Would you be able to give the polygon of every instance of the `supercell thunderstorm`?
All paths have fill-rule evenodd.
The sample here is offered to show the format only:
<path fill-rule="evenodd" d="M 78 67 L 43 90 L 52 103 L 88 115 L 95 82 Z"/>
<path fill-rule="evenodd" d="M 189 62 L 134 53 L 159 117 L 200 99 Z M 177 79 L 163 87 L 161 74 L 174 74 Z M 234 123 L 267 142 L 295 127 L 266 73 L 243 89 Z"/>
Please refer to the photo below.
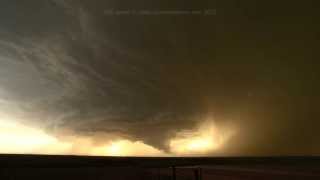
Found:
<path fill-rule="evenodd" d="M 108 26 L 101 28 L 103 13 L 97 15 L 80 5 L 71 1 L 35 1 L 31 3 L 6 2 L 4 16 L 8 18 L 0 25 L 0 112 L 1 116 L 0 127 L 0 153 L 58 154 L 106 155 L 115 156 L 151 156 L 202 155 L 213 151 L 224 144 L 229 138 L 229 132 L 217 132 L 217 127 L 213 124 L 205 128 L 197 129 L 203 122 L 203 112 L 198 112 L 199 108 L 193 98 L 194 88 L 192 82 L 185 81 L 181 83 L 179 81 L 185 78 L 191 78 L 198 70 L 190 69 L 190 65 L 178 62 L 171 62 L 165 58 L 159 50 L 153 47 L 153 54 L 147 54 L 148 50 L 143 47 L 138 49 L 124 46 L 137 40 L 133 39 L 127 41 L 119 39 L 113 39 Z M 11 12 L 26 12 L 31 16 L 25 17 L 15 15 Z M 34 13 L 33 8 L 45 9 L 40 16 Z M 183 42 L 176 42 L 178 47 L 184 46 Z M 153 46 L 164 42 L 150 42 Z M 179 28 L 173 24 L 169 23 L 170 28 Z M 154 36 L 146 34 L 146 38 Z M 173 57 L 179 59 L 184 57 Z M 188 133 L 184 131 L 193 131 Z"/>
<path fill-rule="evenodd" d="M 108 0 L 104 1 L 96 0 L 85 1 L 65 0 L 35 0 L 29 1 L 1 0 L 0 13 L 0 153 L 53 154 L 97 155 L 110 156 L 176 156 L 279 155 L 300 155 L 319 154 L 318 106 L 319 102 L 319 70 L 314 48 L 316 33 L 304 31 L 308 29 L 316 31 L 313 21 L 305 21 L 300 17 L 293 20 L 290 13 L 279 16 L 269 16 L 270 11 L 262 12 L 268 2 L 254 3 L 254 8 L 243 7 L 250 4 L 220 2 L 217 7 L 214 0 L 205 5 L 195 1 L 179 4 L 173 2 L 174 9 L 163 1 L 158 2 L 143 0 L 139 3 L 128 1 Z M 156 15 L 120 15 L 110 14 L 109 10 L 175 10 L 200 10 L 217 9 L 217 15 L 172 15 L 168 14 Z M 299 24 L 303 24 L 305 28 L 295 27 Z M 307 37 L 310 43 L 304 42 Z"/>

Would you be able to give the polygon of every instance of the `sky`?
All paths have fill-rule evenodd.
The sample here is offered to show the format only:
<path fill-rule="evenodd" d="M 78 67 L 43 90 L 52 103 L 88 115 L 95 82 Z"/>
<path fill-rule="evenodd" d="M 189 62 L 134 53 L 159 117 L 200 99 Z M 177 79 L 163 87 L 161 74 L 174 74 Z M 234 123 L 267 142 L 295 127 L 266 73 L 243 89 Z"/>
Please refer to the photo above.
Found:
<path fill-rule="evenodd" d="M 272 1 L 264 2 L 249 0 L 244 2 L 235 0 L 223 1 L 177 1 L 81 0 L 33 0 L 29 1 L 1 0 L 0 8 L 0 153 L 72 154 L 89 155 L 158 156 L 256 156 L 283 155 L 320 155 L 320 125 L 318 112 L 319 92 L 319 64 L 317 60 L 316 50 L 319 38 L 319 26 L 316 20 L 316 10 L 312 2 Z"/>

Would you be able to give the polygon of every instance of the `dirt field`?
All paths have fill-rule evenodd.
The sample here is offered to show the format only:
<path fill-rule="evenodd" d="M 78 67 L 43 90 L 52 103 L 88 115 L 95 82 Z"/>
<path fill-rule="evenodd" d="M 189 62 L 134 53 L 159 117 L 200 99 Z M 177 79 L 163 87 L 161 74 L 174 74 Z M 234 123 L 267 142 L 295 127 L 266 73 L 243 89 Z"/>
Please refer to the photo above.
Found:
<path fill-rule="evenodd" d="M 305 180 L 320 179 L 320 159 L 317 157 L 294 157 L 236 158 L 133 158 L 97 157 L 63 156 L 37 156 L 15 155 L 2 155 L 0 158 L 0 179 L 8 179 L 12 180 L 19 179 L 25 179 L 42 180 L 44 179 L 53 180 L 57 179 L 62 180 L 96 180 L 170 180 L 248 180 L 255 179 L 264 180 L 301 179 Z"/>

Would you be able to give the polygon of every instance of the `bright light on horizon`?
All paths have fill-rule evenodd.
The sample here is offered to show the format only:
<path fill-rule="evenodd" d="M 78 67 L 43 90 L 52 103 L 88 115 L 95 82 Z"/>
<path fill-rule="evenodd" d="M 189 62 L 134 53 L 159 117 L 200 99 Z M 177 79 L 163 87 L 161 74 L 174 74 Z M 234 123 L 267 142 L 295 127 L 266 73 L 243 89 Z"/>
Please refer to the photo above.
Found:
<path fill-rule="evenodd" d="M 59 154 L 64 153 L 66 149 L 70 148 L 71 144 L 61 142 L 56 138 L 47 134 L 43 131 L 38 129 L 32 128 L 13 121 L 4 120 L 0 120 L 0 153 L 5 153 L 28 154 Z"/>
<path fill-rule="evenodd" d="M 107 156 L 163 156 L 166 154 L 164 152 L 144 143 L 140 141 L 119 140 L 100 145 L 95 145 L 90 138 L 82 137 L 75 137 L 70 139 L 66 142 L 61 141 L 55 137 L 50 135 L 46 133 L 42 130 L 26 126 L 20 123 L 14 121 L 4 120 L 0 120 L 0 153 L 7 154 L 55 154 L 78 155 Z"/>
<path fill-rule="evenodd" d="M 169 153 L 156 148 L 141 141 L 132 141 L 125 139 L 111 140 L 106 138 L 106 142 L 98 145 L 90 138 L 77 136 L 70 138 L 66 141 L 62 141 L 54 136 L 47 134 L 44 130 L 29 127 L 17 122 L 6 120 L 0 120 L 0 153 L 11 154 L 54 154 L 77 155 L 108 156 L 181 156 L 204 155 L 214 151 L 222 147 L 233 134 L 235 132 L 231 129 L 225 129 L 219 128 L 213 123 L 204 123 L 196 131 L 182 131 L 178 132 L 176 137 L 169 139 Z"/>
<path fill-rule="evenodd" d="M 175 138 L 173 138 L 169 141 L 169 145 L 172 153 L 178 155 L 204 155 L 219 149 L 232 137 L 235 131 L 231 128 L 226 129 L 226 128 L 219 127 L 211 121 L 209 121 L 202 124 L 197 130 L 193 131 L 183 131 L 179 132 Z"/>
<path fill-rule="evenodd" d="M 94 148 L 91 154 L 93 155 L 97 155 L 118 156 L 164 156 L 165 154 L 164 152 L 149 145 L 142 143 L 144 142 L 138 141 L 134 142 L 127 140 L 117 140 L 119 141 L 114 141 L 104 146 Z"/>

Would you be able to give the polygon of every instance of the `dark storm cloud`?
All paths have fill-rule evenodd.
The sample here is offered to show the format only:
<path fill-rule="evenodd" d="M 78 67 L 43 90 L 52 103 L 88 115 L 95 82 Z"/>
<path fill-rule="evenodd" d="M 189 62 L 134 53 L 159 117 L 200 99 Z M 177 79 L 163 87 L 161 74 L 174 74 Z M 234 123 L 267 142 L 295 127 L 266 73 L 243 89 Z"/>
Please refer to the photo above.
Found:
<path fill-rule="evenodd" d="M 316 131 L 316 104 L 318 69 L 312 58 L 314 31 L 307 32 L 296 24 L 304 23 L 304 27 L 314 28 L 311 22 L 291 16 L 296 13 L 293 9 L 286 14 L 281 14 L 283 7 L 275 7 L 270 4 L 234 3 L 198 3 L 174 4 L 147 2 L 136 3 L 113 1 L 44 1 L 36 0 L 25 2 L 8 0 L 1 2 L 0 27 L 0 106 L 2 112 L 25 120 L 26 123 L 42 126 L 52 133 L 68 130 L 80 135 L 90 135 L 101 132 L 115 134 L 138 140 L 157 147 L 164 147 L 166 140 L 178 130 L 190 128 L 204 120 L 207 114 L 213 114 L 217 121 L 234 121 L 240 126 L 241 132 L 230 142 L 229 153 L 241 154 L 318 153 L 319 147 L 315 144 L 319 135 Z M 155 10 L 190 9 L 201 10 L 217 8 L 217 16 L 189 15 L 180 16 L 168 15 L 146 16 L 129 16 L 106 15 L 105 11 L 112 9 Z M 277 10 L 271 17 L 268 8 Z M 300 146 L 294 151 L 294 146 Z"/>
<path fill-rule="evenodd" d="M 7 12 L 1 17 L 9 23 L 2 24 L 1 37 L 1 70 L 2 110 L 9 113 L 46 128 L 50 131 L 61 131 L 61 129 L 70 129 L 79 134 L 89 134 L 97 132 L 116 133 L 136 139 L 142 139 L 148 143 L 162 146 L 168 134 L 173 130 L 194 124 L 195 113 L 198 108 L 191 104 L 193 84 L 184 79 L 194 75 L 187 74 L 172 76 L 180 71 L 180 64 L 169 60 L 162 60 L 169 55 L 161 57 L 163 44 L 158 46 L 162 38 L 151 40 L 154 36 L 162 34 L 160 29 L 164 24 L 160 24 L 155 27 L 149 26 L 157 34 L 150 34 L 141 38 L 148 38 L 149 43 L 136 49 L 135 44 L 140 43 L 136 36 L 142 36 L 139 30 L 127 31 L 131 26 L 126 25 L 132 20 L 127 19 L 124 23 L 112 24 L 118 28 L 120 34 L 109 35 L 108 25 L 103 26 L 103 11 L 96 13 L 84 8 L 81 4 L 59 1 L 39 1 L 25 4 L 8 0 L 6 4 Z M 167 22 L 172 29 L 178 28 L 182 29 L 173 22 Z M 23 14 L 33 14 L 36 10 L 41 10 L 37 15 L 23 16 Z M 150 44 L 149 54 L 144 53 Z M 172 41 L 176 34 L 172 34 L 170 41 Z M 131 43 L 132 47 L 123 47 Z M 184 65 L 192 71 L 190 65 Z M 149 24 L 154 20 L 148 19 Z M 12 17 L 13 12 L 18 14 Z M 180 79 L 185 82 L 178 83 Z M 166 43 L 166 39 L 161 43 Z"/>

